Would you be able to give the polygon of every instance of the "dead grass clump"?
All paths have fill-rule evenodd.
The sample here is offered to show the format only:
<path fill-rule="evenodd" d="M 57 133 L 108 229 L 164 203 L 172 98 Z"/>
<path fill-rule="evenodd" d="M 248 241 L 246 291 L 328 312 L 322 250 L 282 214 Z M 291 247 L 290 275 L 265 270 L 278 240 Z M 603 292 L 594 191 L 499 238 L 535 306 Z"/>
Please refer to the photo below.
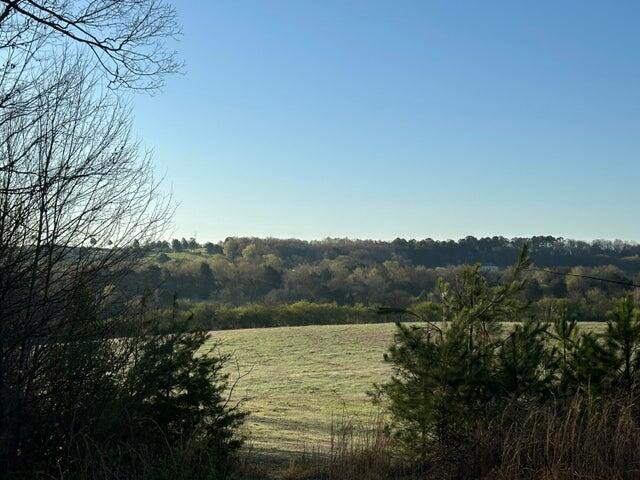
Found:
<path fill-rule="evenodd" d="M 539 406 L 534 405 L 509 407 L 501 417 L 476 431 L 460 445 L 447 451 L 433 451 L 426 464 L 417 465 L 407 461 L 389 435 L 383 415 L 378 416 L 365 423 L 358 423 L 350 419 L 339 419 L 332 424 L 330 445 L 323 449 L 318 447 L 293 459 L 281 475 L 285 480 L 418 480 L 471 479 L 494 480 L 563 480 L 573 479 L 596 480 L 617 480 L 640 479 L 640 410 L 635 398 L 628 397 L 597 400 L 586 397 L 577 397 L 568 402 L 560 402 Z"/>
<path fill-rule="evenodd" d="M 521 420 L 510 421 L 506 415 L 492 441 L 498 443 L 486 451 L 500 451 L 499 462 L 485 478 L 500 479 L 551 479 L 556 480 L 580 478 L 585 479 L 625 479 L 640 478 L 640 428 L 638 404 L 634 398 L 625 397 L 596 401 L 590 398 L 576 398 L 564 405 L 551 404 L 533 409 L 525 414 Z"/>

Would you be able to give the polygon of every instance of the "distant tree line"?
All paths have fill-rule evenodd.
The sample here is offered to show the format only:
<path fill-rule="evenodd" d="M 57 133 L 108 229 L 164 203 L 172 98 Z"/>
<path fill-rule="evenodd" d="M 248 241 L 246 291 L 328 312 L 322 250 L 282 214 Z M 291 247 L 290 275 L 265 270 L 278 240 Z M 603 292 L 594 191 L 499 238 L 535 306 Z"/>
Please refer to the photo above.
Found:
<path fill-rule="evenodd" d="M 408 240 L 397 239 L 391 242 L 363 240 L 331 239 L 316 241 L 246 238 L 227 238 L 224 242 L 199 244 L 194 238 L 148 243 L 137 248 L 144 261 L 113 287 L 112 302 L 117 303 L 119 297 L 143 299 L 146 306 L 170 311 L 176 304 L 182 311 L 191 311 L 198 302 L 208 303 L 207 312 L 215 310 L 212 306 L 239 307 L 249 305 L 271 307 L 302 302 L 343 307 L 388 305 L 403 307 L 437 300 L 436 287 L 438 278 L 449 280 L 455 277 L 463 265 L 483 264 L 482 273 L 490 285 L 498 284 L 510 271 L 510 266 L 525 244 L 531 249 L 532 266 L 523 273 L 527 283 L 519 295 L 540 311 L 558 303 L 579 320 L 592 321 L 603 320 L 614 299 L 635 290 L 624 284 L 640 283 L 640 246 L 628 242 L 599 240 L 587 242 L 540 236 L 529 238 L 506 239 L 502 237 L 482 238 L 467 237 L 458 241 Z M 238 328 L 238 322 L 210 318 L 203 322 L 212 327 Z M 274 321 L 262 322 L 263 313 L 244 323 L 267 327 Z M 350 313 L 347 317 L 363 319 L 362 315 Z"/>
<path fill-rule="evenodd" d="M 392 241 L 337 239 L 328 238 L 323 240 L 311 241 L 287 239 L 244 237 L 228 237 L 222 242 L 201 244 L 195 238 L 153 242 L 146 247 L 152 252 L 177 252 L 203 249 L 210 254 L 222 254 L 231 259 L 254 256 L 275 255 L 289 267 L 306 263 L 317 263 L 325 259 L 334 259 L 341 256 L 347 256 L 362 264 L 370 264 L 393 260 L 409 265 L 431 267 L 478 263 L 503 267 L 510 266 L 525 244 L 530 248 L 532 262 L 536 265 L 550 267 L 593 266 L 614 265 L 631 274 L 640 272 L 640 243 L 617 240 L 594 240 L 589 242 L 550 236 L 519 237 L 510 239 L 500 236 L 478 238 L 469 236 L 458 240 L 435 240 L 428 238 L 421 240 L 396 238 Z"/>

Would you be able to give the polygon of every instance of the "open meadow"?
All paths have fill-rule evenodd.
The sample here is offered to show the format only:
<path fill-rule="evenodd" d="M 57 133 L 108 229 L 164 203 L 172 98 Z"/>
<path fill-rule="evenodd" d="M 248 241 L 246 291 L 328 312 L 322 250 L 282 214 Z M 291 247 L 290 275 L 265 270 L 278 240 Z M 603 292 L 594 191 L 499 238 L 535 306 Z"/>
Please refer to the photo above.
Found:
<path fill-rule="evenodd" d="M 393 323 L 378 324 L 334 325 L 231 330 L 212 333 L 211 341 L 221 340 L 223 352 L 234 352 L 241 373 L 250 373 L 238 383 L 235 398 L 246 397 L 245 408 L 251 412 L 246 426 L 247 444 L 260 453 L 283 454 L 325 447 L 330 439 L 332 421 L 349 419 L 366 421 L 378 411 L 366 394 L 374 383 L 384 381 L 392 370 L 383 360 L 383 355 L 392 341 L 395 328 Z M 600 329 L 603 324 L 581 323 L 581 330 Z M 229 373 L 236 375 L 236 364 L 232 362 Z"/>
<path fill-rule="evenodd" d="M 250 372 L 237 386 L 236 397 L 247 397 L 245 408 L 251 412 L 247 425 L 248 443 L 260 452 L 271 453 L 297 452 L 316 447 L 329 439 L 332 418 L 350 416 L 366 417 L 375 411 L 366 393 L 374 383 L 385 379 L 391 370 L 381 357 L 392 340 L 395 324 L 387 324 L 291 327 L 235 330 L 213 333 L 212 340 L 219 339 L 225 352 L 233 351 L 241 373 Z M 237 373 L 233 363 L 230 367 L 232 377 Z"/>

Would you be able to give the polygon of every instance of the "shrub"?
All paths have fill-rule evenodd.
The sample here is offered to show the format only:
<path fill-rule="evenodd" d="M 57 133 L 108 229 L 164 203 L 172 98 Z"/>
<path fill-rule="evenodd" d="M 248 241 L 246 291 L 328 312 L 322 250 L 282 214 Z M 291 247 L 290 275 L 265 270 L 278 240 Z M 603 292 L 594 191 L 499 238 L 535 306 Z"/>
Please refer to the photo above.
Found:
<path fill-rule="evenodd" d="M 384 359 L 393 364 L 394 373 L 390 381 L 377 387 L 377 399 L 387 398 L 394 423 L 394 433 L 410 454 L 425 461 L 429 452 L 434 445 L 446 448 L 461 442 L 477 420 L 485 417 L 489 411 L 499 407 L 501 398 L 516 396 L 535 388 L 531 383 L 538 383 L 535 373 L 541 366 L 540 325 L 525 326 L 514 330 L 505 343 L 500 336 L 500 322 L 511 319 L 522 309 L 516 299 L 524 284 L 517 276 L 529 265 L 525 250 L 516 266 L 511 281 L 496 287 L 489 287 L 477 266 L 463 269 L 456 289 L 443 281 L 439 282 L 441 324 L 428 322 L 426 327 L 398 325 L 395 341 Z"/>
<path fill-rule="evenodd" d="M 131 439 L 148 446 L 160 441 L 171 445 L 185 439 L 204 439 L 212 448 L 210 454 L 224 460 L 242 444 L 235 433 L 246 415 L 238 409 L 239 405 L 231 403 L 228 394 L 228 375 L 221 370 L 229 359 L 228 355 L 217 355 L 217 343 L 203 351 L 202 349 L 209 336 L 203 333 L 185 334 L 153 337 L 146 339 L 140 350 L 137 360 L 127 372 L 123 387 L 123 395 L 120 401 L 127 412 L 129 418 L 139 422 L 140 431 L 133 434 Z"/>
<path fill-rule="evenodd" d="M 388 382 L 376 387 L 375 398 L 386 401 L 392 418 L 392 431 L 410 457 L 425 463 L 430 460 L 460 462 L 460 454 L 473 449 L 474 437 L 479 432 L 488 432 L 495 419 L 507 409 L 537 412 L 553 402 L 556 414 L 566 408 L 578 415 L 574 401 L 585 396 L 596 404 L 624 395 L 635 395 L 640 378 L 640 311 L 629 296 L 622 298 L 608 315 L 607 330 L 601 334 L 579 334 L 576 322 L 562 311 L 552 312 L 549 323 L 528 315 L 527 305 L 522 303 L 520 293 L 524 285 L 521 275 L 529 263 L 526 248 L 513 268 L 511 278 L 498 286 L 489 286 L 481 274 L 479 266 L 465 268 L 451 283 L 439 281 L 441 323 L 429 322 L 424 326 L 398 324 L 395 340 L 384 358 L 393 365 L 393 375 Z M 501 331 L 502 322 L 515 322 L 509 332 Z"/>
<path fill-rule="evenodd" d="M 156 336 L 143 335 L 115 338 L 108 335 L 121 327 L 112 325 L 115 319 L 104 319 L 88 291 L 75 292 L 65 329 L 42 341 L 38 349 L 42 363 L 32 377 L 22 414 L 12 429 L 0 432 L 0 453 L 3 460 L 2 473 L 31 476 L 38 472 L 65 477 L 97 478 L 117 473 L 113 478 L 144 478 L 151 465 L 187 458 L 187 445 L 194 455 L 207 456 L 191 469 L 192 477 L 218 475 L 229 467 L 233 454 L 242 444 L 238 431 L 246 415 L 229 397 L 233 386 L 223 368 L 230 356 L 220 354 L 215 343 L 205 349 L 209 336 L 202 333 Z"/>

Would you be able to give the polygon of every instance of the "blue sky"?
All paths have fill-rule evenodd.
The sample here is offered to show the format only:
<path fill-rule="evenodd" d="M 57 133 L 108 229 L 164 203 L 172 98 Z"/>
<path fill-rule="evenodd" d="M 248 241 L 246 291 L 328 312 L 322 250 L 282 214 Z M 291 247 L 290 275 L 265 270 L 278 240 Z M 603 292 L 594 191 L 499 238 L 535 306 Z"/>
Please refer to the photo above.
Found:
<path fill-rule="evenodd" d="M 315 239 L 329 236 L 376 239 L 548 234 L 583 239 L 605 238 L 640 239 L 640 2 L 386 1 L 180 1 L 174 2 L 185 34 L 176 45 L 186 66 L 184 74 L 170 78 L 161 93 L 135 98 L 136 128 L 145 145 L 153 149 L 156 164 L 179 203 L 172 236 L 195 236 L 201 241 L 222 239 L 228 236 L 270 236 Z"/>

